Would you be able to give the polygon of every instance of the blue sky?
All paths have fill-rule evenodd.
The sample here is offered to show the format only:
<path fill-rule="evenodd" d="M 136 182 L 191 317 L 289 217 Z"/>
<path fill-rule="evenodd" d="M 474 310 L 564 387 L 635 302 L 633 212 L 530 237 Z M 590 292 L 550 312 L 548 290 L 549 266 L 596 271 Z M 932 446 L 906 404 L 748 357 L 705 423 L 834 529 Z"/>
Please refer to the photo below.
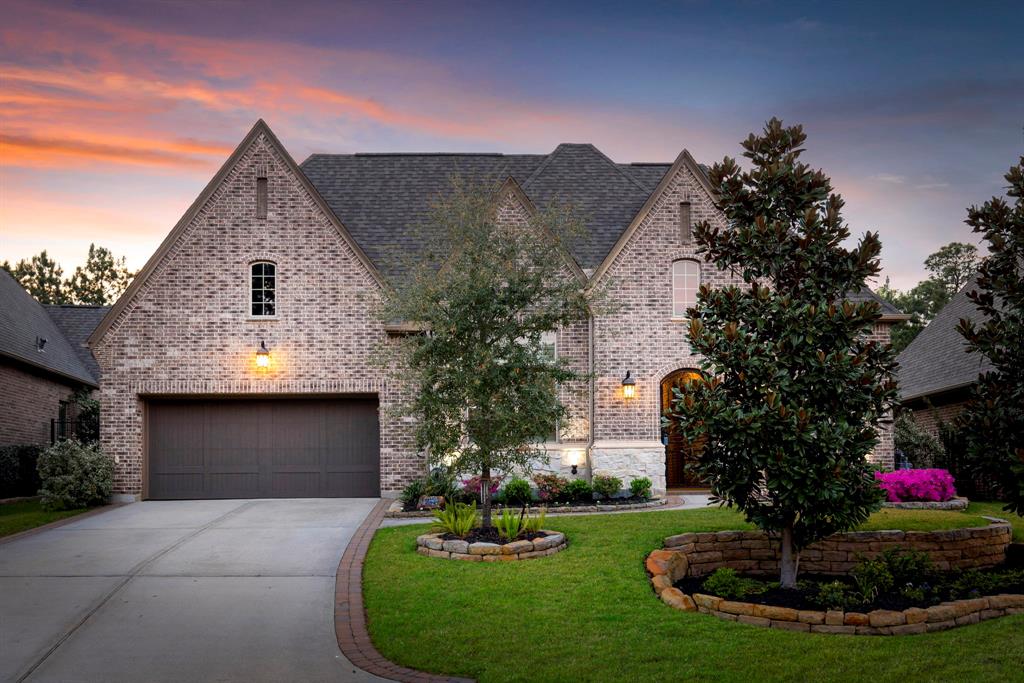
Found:
<path fill-rule="evenodd" d="M 493 151 L 545 153 L 561 142 L 592 142 L 618 161 L 669 161 L 685 146 L 704 164 L 739 153 L 738 141 L 772 116 L 803 123 L 810 137 L 806 159 L 825 169 L 847 201 L 846 216 L 855 234 L 870 229 L 882 233 L 884 272 L 903 288 L 923 277 L 923 258 L 947 241 L 975 241 L 963 222 L 966 207 L 1002 192 L 1002 174 L 1024 151 L 1024 4 L 913 2 L 402 3 L 136 2 L 47 3 L 10 0 L 0 36 L 0 258 L 16 259 L 48 248 L 69 270 L 82 261 L 89 241 L 106 245 L 140 266 L 257 117 L 265 118 L 299 161 L 312 151 Z"/>

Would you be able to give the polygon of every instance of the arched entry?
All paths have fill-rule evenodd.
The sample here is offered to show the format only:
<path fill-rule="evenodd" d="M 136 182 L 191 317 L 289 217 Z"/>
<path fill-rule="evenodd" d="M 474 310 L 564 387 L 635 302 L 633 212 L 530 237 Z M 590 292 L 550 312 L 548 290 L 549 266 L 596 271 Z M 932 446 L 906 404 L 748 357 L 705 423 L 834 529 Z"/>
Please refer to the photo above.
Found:
<path fill-rule="evenodd" d="M 671 425 L 667 428 L 663 427 L 661 436 L 666 455 L 666 484 L 668 488 L 691 487 L 705 487 L 698 475 L 696 467 L 700 456 L 702 441 L 692 443 L 688 442 L 675 426 Z M 691 369 L 679 369 L 666 376 L 661 383 L 661 414 L 666 415 L 670 410 L 674 395 L 673 388 L 682 388 L 687 382 L 704 380 L 703 376 L 699 371 Z"/>

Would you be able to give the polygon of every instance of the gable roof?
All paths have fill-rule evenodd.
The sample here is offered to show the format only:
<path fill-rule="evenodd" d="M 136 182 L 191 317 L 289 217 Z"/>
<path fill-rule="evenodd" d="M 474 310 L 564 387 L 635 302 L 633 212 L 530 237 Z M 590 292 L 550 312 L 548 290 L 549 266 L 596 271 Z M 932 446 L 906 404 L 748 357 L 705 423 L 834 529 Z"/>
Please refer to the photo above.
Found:
<path fill-rule="evenodd" d="M 100 380 L 101 371 L 91 351 L 87 345 L 88 338 L 102 320 L 111 307 L 107 306 L 87 305 L 46 305 L 45 310 L 60 330 L 93 378 Z"/>
<path fill-rule="evenodd" d="M 7 271 L 0 269 L 0 355 L 10 358 L 71 381 L 93 387 L 97 386 L 97 379 L 91 373 L 44 307 L 35 300 Z M 42 352 L 37 349 L 37 337 L 45 339 L 46 343 Z"/>
<path fill-rule="evenodd" d="M 972 278 L 899 355 L 897 359 L 899 366 L 897 373 L 900 397 L 904 401 L 972 385 L 977 381 L 979 374 L 992 369 L 992 365 L 985 356 L 977 352 L 968 352 L 965 341 L 956 329 L 959 319 L 967 319 L 979 324 L 985 323 L 985 316 L 967 297 L 967 293 L 977 288 L 976 280 Z"/>
<path fill-rule="evenodd" d="M 382 287 L 387 287 L 377 268 L 327 204 L 265 122 L 260 118 L 163 241 L 156 251 L 134 278 L 129 286 L 90 335 L 87 342 L 91 345 L 97 343 L 152 274 L 180 236 L 206 204 L 254 141 L 261 135 L 265 136 L 271 145 L 280 155 L 285 165 L 307 192 L 342 238 L 346 241 L 372 278 Z"/>
<path fill-rule="evenodd" d="M 561 144 L 548 155 L 428 153 L 392 154 L 313 154 L 301 164 L 302 170 L 385 276 L 397 276 L 410 259 L 415 258 L 427 240 L 431 202 L 450 188 L 453 177 L 474 185 L 497 186 L 511 177 L 537 207 L 545 208 L 553 201 L 573 203 L 585 221 L 589 235 L 571 246 L 572 256 L 584 270 L 597 267 L 668 169 L 669 164 L 615 164 L 591 144 Z"/>

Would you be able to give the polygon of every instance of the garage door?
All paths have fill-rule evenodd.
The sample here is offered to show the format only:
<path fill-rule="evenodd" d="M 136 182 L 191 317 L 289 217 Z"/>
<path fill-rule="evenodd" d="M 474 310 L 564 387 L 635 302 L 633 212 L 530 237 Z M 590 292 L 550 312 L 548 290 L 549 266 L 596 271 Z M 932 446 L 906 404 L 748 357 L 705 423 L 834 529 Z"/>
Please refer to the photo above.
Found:
<path fill-rule="evenodd" d="M 147 457 L 148 497 L 154 499 L 243 498 L 278 497 L 379 497 L 379 432 L 377 399 L 190 400 L 148 401 L 148 452 Z"/>

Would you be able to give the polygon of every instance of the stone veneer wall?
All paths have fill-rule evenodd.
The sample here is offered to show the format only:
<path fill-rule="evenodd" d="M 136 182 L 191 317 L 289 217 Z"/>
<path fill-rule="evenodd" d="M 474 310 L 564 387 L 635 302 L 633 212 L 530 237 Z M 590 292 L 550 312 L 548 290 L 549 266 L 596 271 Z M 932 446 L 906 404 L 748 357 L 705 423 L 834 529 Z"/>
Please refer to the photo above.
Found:
<path fill-rule="evenodd" d="M 861 557 L 873 557 L 888 549 L 899 548 L 927 552 L 939 570 L 995 566 L 1004 561 L 1007 546 L 1011 543 L 1012 528 L 1006 521 L 998 520 L 986 527 L 933 531 L 867 531 L 836 534 L 809 546 L 800 555 L 800 571 L 827 574 L 847 574 Z M 779 570 L 780 549 L 778 539 L 762 531 L 720 531 L 703 533 L 685 533 L 664 538 L 664 552 L 681 552 L 687 559 L 687 576 L 702 576 L 724 566 L 747 574 L 776 575 Z"/>

